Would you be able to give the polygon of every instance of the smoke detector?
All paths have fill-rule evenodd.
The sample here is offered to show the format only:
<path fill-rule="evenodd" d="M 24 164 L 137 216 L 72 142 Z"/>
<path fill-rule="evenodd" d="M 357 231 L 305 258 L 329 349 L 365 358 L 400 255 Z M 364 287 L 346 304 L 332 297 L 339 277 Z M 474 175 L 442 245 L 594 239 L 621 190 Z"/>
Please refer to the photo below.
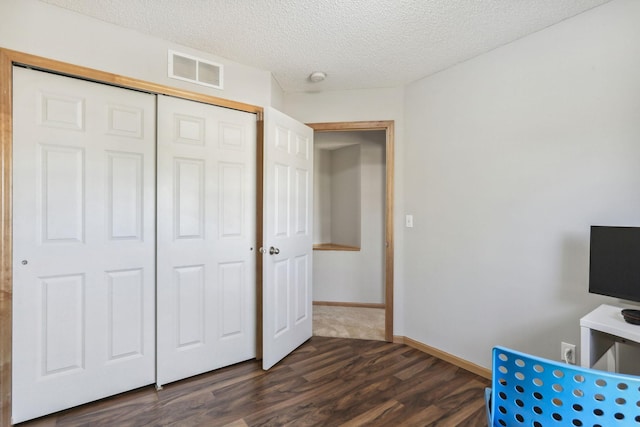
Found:
<path fill-rule="evenodd" d="M 309 81 L 315 83 L 321 82 L 321 81 L 325 80 L 327 76 L 325 72 L 317 71 L 315 71 L 309 75 Z"/>

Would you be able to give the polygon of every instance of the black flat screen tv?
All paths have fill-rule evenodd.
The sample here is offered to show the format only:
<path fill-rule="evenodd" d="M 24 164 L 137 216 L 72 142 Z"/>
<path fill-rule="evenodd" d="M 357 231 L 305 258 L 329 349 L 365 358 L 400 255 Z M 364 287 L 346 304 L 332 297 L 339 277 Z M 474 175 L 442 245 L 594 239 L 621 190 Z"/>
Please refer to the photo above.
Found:
<path fill-rule="evenodd" d="M 640 302 L 640 227 L 596 226 L 591 226 L 590 243 L 589 292 L 636 302 Z"/>

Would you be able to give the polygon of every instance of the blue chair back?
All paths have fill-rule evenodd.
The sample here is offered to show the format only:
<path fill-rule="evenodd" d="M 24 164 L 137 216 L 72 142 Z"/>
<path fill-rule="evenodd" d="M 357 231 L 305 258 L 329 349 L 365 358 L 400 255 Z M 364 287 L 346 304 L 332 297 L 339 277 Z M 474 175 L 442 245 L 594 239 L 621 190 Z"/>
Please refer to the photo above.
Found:
<path fill-rule="evenodd" d="M 635 426 L 640 427 L 640 377 L 613 373 L 580 367 L 533 356 L 501 347 L 494 347 L 493 354 L 492 388 L 487 390 L 487 407 L 489 426 L 500 426 L 504 427 L 521 426 L 533 427 L 572 426 L 596 427 Z"/>

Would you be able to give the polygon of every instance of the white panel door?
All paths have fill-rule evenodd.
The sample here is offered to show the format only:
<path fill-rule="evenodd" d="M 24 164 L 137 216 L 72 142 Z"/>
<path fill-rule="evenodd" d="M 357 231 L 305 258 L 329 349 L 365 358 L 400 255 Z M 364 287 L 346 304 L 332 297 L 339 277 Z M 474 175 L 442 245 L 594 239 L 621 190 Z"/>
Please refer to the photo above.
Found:
<path fill-rule="evenodd" d="M 268 369 L 312 336 L 312 246 L 313 130 L 274 109 L 265 109 L 264 216 L 263 309 L 263 368 Z"/>
<path fill-rule="evenodd" d="M 155 96 L 17 67 L 14 71 L 13 212 L 13 330 L 12 381 L 13 422 L 19 422 L 152 383 L 155 377 L 155 211 Z"/>
<path fill-rule="evenodd" d="M 159 95 L 158 102 L 158 251 L 157 255 L 158 297 L 158 355 L 157 382 L 158 386 L 180 379 L 256 357 L 255 245 L 256 173 L 256 116 L 252 114 Z"/>

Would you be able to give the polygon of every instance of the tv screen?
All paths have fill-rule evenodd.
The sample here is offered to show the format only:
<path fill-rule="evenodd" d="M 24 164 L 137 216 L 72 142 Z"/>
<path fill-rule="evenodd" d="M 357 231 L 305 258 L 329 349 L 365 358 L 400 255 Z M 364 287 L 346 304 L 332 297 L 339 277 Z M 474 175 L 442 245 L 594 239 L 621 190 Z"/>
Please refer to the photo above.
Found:
<path fill-rule="evenodd" d="M 632 301 L 640 302 L 640 227 L 591 226 L 590 247 L 589 292 Z"/>

